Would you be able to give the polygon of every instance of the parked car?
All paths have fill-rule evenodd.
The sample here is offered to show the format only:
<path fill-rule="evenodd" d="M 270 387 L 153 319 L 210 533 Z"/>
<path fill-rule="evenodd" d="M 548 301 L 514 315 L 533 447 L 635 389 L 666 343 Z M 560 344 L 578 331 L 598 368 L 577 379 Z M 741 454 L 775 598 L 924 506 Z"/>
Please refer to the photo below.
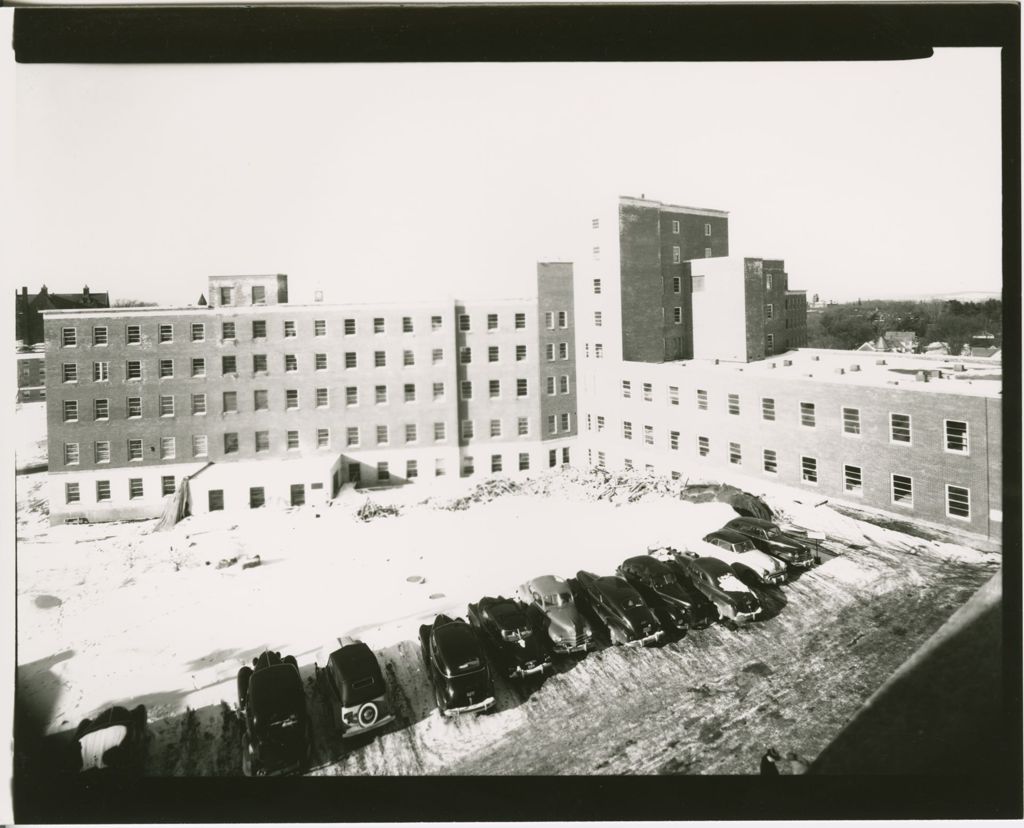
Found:
<path fill-rule="evenodd" d="M 147 712 L 145 706 L 139 705 L 131 710 L 118 706 L 108 708 L 92 719 L 87 718 L 80 723 L 75 732 L 73 746 L 74 768 L 82 772 L 101 772 L 140 773 L 144 768 L 147 738 Z"/>
<path fill-rule="evenodd" d="M 655 610 L 666 629 L 673 627 L 678 630 L 707 627 L 719 617 L 715 606 L 693 587 L 681 581 L 677 572 L 668 564 L 650 555 L 642 555 L 629 558 L 618 567 L 617 573 L 639 592 L 646 602 Z"/>
<path fill-rule="evenodd" d="M 438 615 L 432 624 L 420 626 L 420 640 L 423 658 L 434 689 L 438 708 L 444 717 L 473 712 L 481 712 L 493 708 L 496 702 L 492 680 L 481 642 L 473 628 L 464 619 Z"/>
<path fill-rule="evenodd" d="M 500 597 L 496 598 L 484 597 L 479 602 L 469 604 L 468 613 L 470 623 L 491 646 L 495 662 L 508 678 L 524 678 L 528 676 L 542 676 L 551 665 L 552 658 L 535 634 L 524 605 L 517 601 Z"/>
<path fill-rule="evenodd" d="M 253 667 L 243 666 L 237 676 L 239 707 L 245 726 L 243 741 L 243 770 L 247 776 L 279 775 L 304 770 L 309 760 L 311 748 L 311 723 L 307 712 L 304 688 L 295 658 L 272 651 L 266 651 L 253 660 Z"/>
<path fill-rule="evenodd" d="M 770 521 L 755 518 L 739 517 L 728 522 L 724 528 L 744 534 L 760 551 L 780 559 L 791 567 L 809 568 L 816 563 L 820 563 L 820 556 L 811 541 L 783 531 L 780 527 Z"/>
<path fill-rule="evenodd" d="M 347 639 L 342 642 L 342 646 L 331 653 L 323 669 L 316 668 L 316 680 L 325 688 L 335 725 L 341 730 L 343 737 L 356 736 L 385 726 L 394 720 L 387 694 L 387 686 L 378 661 L 372 650 L 362 641 Z"/>
<path fill-rule="evenodd" d="M 592 628 L 576 606 L 568 582 L 553 575 L 545 575 L 533 579 L 520 586 L 518 590 L 520 596 L 530 608 L 530 612 L 536 616 L 538 626 L 545 630 L 555 653 L 583 653 L 597 645 Z"/>
<path fill-rule="evenodd" d="M 681 571 L 697 589 L 716 605 L 720 618 L 738 623 L 746 622 L 754 619 L 763 611 L 757 597 L 736 575 L 731 566 L 717 558 L 691 556 L 684 553 L 677 556 L 675 562 Z"/>
<path fill-rule="evenodd" d="M 645 646 L 657 643 L 665 637 L 665 633 L 654 611 L 649 607 L 636 589 L 620 576 L 600 576 L 582 569 L 576 576 L 576 581 L 586 601 L 600 621 L 606 626 L 613 644 L 627 644 Z"/>
<path fill-rule="evenodd" d="M 744 535 L 733 530 L 722 529 L 708 534 L 702 539 L 710 546 L 700 554 L 718 558 L 733 566 L 737 574 L 742 574 L 745 570 L 750 572 L 763 584 L 775 585 L 786 581 L 787 569 L 783 562 L 758 550 L 752 541 Z"/>

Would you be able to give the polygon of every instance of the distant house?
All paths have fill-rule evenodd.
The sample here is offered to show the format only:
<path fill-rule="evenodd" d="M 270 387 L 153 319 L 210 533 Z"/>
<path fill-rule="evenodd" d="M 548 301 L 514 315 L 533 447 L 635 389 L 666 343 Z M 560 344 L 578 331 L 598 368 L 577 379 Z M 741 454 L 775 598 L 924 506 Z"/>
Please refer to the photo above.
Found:
<path fill-rule="evenodd" d="M 45 399 L 45 354 L 41 351 L 35 350 L 16 354 L 17 364 L 17 402 L 33 402 Z"/>
<path fill-rule="evenodd" d="M 859 346 L 856 350 L 861 351 L 874 352 L 878 350 L 873 342 L 869 341 Z"/>
<path fill-rule="evenodd" d="M 950 351 L 948 343 L 938 341 L 934 341 L 923 347 L 923 352 L 927 354 L 942 355 L 948 355 Z"/>
<path fill-rule="evenodd" d="M 917 344 L 917 335 L 912 331 L 888 331 L 877 341 L 882 344 L 876 346 L 879 350 L 883 350 L 896 352 L 911 353 L 915 351 Z"/>
<path fill-rule="evenodd" d="M 1001 358 L 1001 349 L 994 346 L 983 347 L 973 346 L 965 344 L 960 352 L 962 356 L 989 358 L 993 357 L 998 352 Z"/>
<path fill-rule="evenodd" d="M 21 292 L 15 294 L 16 318 L 16 338 L 25 348 L 44 342 L 43 323 L 40 311 L 50 310 L 110 308 L 109 293 L 93 293 L 86 285 L 80 293 L 50 293 L 44 284 L 37 294 L 29 294 L 27 287 L 22 287 Z"/>

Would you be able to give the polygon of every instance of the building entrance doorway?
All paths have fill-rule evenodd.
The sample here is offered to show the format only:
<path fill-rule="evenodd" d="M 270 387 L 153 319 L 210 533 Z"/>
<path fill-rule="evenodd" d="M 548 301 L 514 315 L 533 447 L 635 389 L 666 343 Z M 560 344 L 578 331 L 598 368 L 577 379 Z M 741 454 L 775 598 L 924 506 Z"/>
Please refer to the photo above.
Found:
<path fill-rule="evenodd" d="M 292 484 L 290 488 L 290 504 L 293 506 L 300 506 L 305 504 L 305 484 Z"/>

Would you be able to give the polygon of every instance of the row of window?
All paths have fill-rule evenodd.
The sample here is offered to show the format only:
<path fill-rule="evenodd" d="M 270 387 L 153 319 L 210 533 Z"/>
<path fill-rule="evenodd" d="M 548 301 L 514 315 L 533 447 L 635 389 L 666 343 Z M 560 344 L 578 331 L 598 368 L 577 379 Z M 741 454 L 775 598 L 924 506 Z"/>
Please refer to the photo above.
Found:
<path fill-rule="evenodd" d="M 672 251 L 672 258 L 673 264 L 679 264 L 682 262 L 681 255 L 681 250 L 679 246 L 673 246 Z M 707 246 L 704 250 L 704 257 L 709 258 L 713 256 L 713 249 Z"/>
<path fill-rule="evenodd" d="M 463 477 L 473 475 L 475 471 L 475 462 L 473 456 L 463 456 L 461 473 Z M 493 453 L 490 457 L 490 473 L 499 473 L 503 471 L 503 455 Z M 518 454 L 518 471 L 525 471 L 530 469 L 530 454 L 523 452 Z M 548 467 L 555 467 L 558 463 L 559 449 L 551 449 L 548 454 Z M 561 448 L 562 464 L 569 464 L 569 448 Z"/>

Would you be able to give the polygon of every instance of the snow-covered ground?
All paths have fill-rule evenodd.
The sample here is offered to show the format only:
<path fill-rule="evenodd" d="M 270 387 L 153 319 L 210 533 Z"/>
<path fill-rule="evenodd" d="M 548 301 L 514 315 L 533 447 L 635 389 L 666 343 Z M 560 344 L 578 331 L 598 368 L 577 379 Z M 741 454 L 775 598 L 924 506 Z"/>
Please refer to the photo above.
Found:
<path fill-rule="evenodd" d="M 146 704 L 151 720 L 150 774 L 240 774 L 240 730 L 234 708 L 236 670 L 267 647 L 295 655 L 306 678 L 315 728 L 315 773 L 754 773 L 764 743 L 813 755 L 841 728 L 865 698 L 998 567 L 999 556 L 949 544 L 919 540 L 775 495 L 770 505 L 807 529 L 825 532 L 834 558 L 780 589 L 765 591 L 766 619 L 738 632 L 716 626 L 654 650 L 608 649 L 566 663 L 532 695 L 499 682 L 497 714 L 446 723 L 439 718 L 419 655 L 416 629 L 440 611 L 464 615 L 466 603 L 485 595 L 509 594 L 525 579 L 545 573 L 572 575 L 581 568 L 608 574 L 625 558 L 664 543 L 683 548 L 736 516 L 724 502 L 692 503 L 661 491 L 608 500 L 595 476 L 551 473 L 509 493 L 453 511 L 445 506 L 472 487 L 454 480 L 426 501 L 423 487 L 364 494 L 348 490 L 329 507 L 190 517 L 168 532 L 155 532 L 155 522 L 48 527 L 41 474 L 18 477 L 18 673 L 20 714 L 27 723 L 19 750 L 38 733 L 59 742 L 84 718 L 112 704 Z M 344 634 L 359 636 L 379 653 L 388 676 L 399 720 L 376 738 L 343 745 L 329 730 L 327 714 L 311 681 L 313 668 Z M 355 512 L 368 501 L 399 506 L 401 516 L 359 521 Z M 217 566 L 224 559 L 259 554 L 259 567 Z"/>
<path fill-rule="evenodd" d="M 25 403 L 16 403 L 14 421 L 17 436 L 15 450 L 16 468 L 19 470 L 36 467 L 45 466 L 47 462 L 47 438 L 46 405 L 45 401 Z"/>

